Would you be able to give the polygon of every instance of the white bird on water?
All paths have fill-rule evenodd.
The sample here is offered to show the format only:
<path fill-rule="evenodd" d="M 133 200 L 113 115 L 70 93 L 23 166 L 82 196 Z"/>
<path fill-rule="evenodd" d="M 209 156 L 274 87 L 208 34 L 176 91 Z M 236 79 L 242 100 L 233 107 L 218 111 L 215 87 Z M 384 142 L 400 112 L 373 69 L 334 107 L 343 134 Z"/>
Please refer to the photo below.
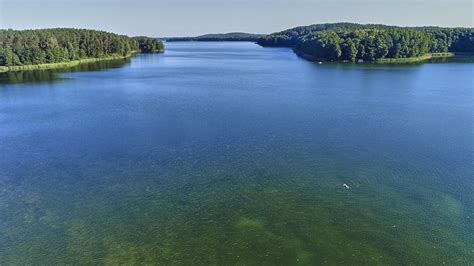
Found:
<path fill-rule="evenodd" d="M 344 182 L 343 186 L 344 188 L 349 189 L 351 188 L 346 184 Z"/>

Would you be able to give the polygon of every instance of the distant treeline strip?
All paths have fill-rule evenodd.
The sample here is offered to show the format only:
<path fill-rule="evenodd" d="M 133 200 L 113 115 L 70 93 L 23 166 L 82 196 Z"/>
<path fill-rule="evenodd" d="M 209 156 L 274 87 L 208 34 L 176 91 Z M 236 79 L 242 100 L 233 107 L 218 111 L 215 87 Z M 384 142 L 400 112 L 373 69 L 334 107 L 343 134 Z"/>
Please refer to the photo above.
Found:
<path fill-rule="evenodd" d="M 400 27 L 380 25 L 365 25 L 349 23 L 334 23 L 332 24 L 321 24 L 294 28 L 262 37 L 258 41 L 259 45 L 274 47 L 291 47 L 298 53 L 312 60 L 331 61 L 346 60 L 350 61 L 359 60 L 393 62 L 404 60 L 382 60 L 380 59 L 429 58 L 428 54 L 444 54 L 448 56 L 452 53 L 474 53 L 474 32 L 472 28 L 450 28 L 428 27 Z"/>
<path fill-rule="evenodd" d="M 0 30 L 0 66 L 12 68 L 18 66 L 25 66 L 45 64 L 51 64 L 71 62 L 81 62 L 85 59 L 98 58 L 106 58 L 125 57 L 135 52 L 143 52 L 147 53 L 164 52 L 164 47 L 162 42 L 155 39 L 144 37 L 138 37 L 132 38 L 127 36 L 95 30 L 59 28 L 55 29 L 27 30 L 18 31 L 14 30 Z M 30 67 L 24 67 L 24 69 L 33 69 Z"/>
<path fill-rule="evenodd" d="M 168 42 L 187 42 L 191 41 L 214 42 L 219 42 L 223 41 L 230 42 L 256 42 L 264 35 L 258 34 L 245 33 L 237 32 L 232 33 L 218 34 L 208 34 L 195 37 L 186 37 L 164 38 Z"/>

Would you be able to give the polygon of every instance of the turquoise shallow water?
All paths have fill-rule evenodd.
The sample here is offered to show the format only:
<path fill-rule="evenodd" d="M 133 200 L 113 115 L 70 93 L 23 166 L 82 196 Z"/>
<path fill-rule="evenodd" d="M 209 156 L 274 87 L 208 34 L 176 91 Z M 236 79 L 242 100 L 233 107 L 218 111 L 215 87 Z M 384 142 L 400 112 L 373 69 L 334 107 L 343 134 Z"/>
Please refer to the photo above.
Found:
<path fill-rule="evenodd" d="M 165 55 L 143 55 L 116 64 L 84 67 L 87 72 L 41 72 L 1 77 L 0 92 L 0 264 L 111 264 L 124 263 L 276 265 L 301 264 L 391 265 L 426 264 L 470 265 L 474 260 L 474 209 L 473 142 L 474 92 L 472 63 L 446 63 L 394 66 L 331 64 L 316 65 L 299 59 L 289 49 L 266 49 L 250 43 L 171 43 Z"/>

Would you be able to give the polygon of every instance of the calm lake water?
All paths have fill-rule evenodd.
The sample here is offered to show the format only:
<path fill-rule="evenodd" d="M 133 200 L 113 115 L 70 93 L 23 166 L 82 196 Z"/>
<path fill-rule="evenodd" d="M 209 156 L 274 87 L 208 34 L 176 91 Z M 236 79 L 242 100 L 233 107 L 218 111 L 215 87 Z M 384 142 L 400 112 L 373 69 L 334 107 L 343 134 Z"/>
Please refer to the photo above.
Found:
<path fill-rule="evenodd" d="M 302 60 L 288 49 L 262 48 L 252 43 L 168 43 L 165 55 L 140 55 L 128 61 L 80 67 L 83 72 L 26 72 L 0 76 L 0 95 L 0 264 L 61 264 L 134 263 L 247 265 L 336 264 L 425 264 L 472 265 L 474 258 L 474 131 L 474 64 L 453 62 L 397 66 L 334 64 L 315 64 Z"/>

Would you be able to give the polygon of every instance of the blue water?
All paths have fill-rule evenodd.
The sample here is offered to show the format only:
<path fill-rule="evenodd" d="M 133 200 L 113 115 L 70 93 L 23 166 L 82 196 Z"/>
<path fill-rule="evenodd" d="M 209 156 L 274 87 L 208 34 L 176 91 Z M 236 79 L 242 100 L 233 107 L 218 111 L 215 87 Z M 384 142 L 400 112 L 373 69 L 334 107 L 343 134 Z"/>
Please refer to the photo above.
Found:
<path fill-rule="evenodd" d="M 474 260 L 474 128 L 474 64 L 449 62 L 411 65 L 327 64 L 317 65 L 299 58 L 288 49 L 263 48 L 251 43 L 168 43 L 165 55 L 139 55 L 115 68 L 88 67 L 85 72 L 45 72 L 2 77 L 0 87 L 0 264 L 103 264 L 134 263 L 243 265 L 386 264 L 427 264 L 470 265 Z"/>

